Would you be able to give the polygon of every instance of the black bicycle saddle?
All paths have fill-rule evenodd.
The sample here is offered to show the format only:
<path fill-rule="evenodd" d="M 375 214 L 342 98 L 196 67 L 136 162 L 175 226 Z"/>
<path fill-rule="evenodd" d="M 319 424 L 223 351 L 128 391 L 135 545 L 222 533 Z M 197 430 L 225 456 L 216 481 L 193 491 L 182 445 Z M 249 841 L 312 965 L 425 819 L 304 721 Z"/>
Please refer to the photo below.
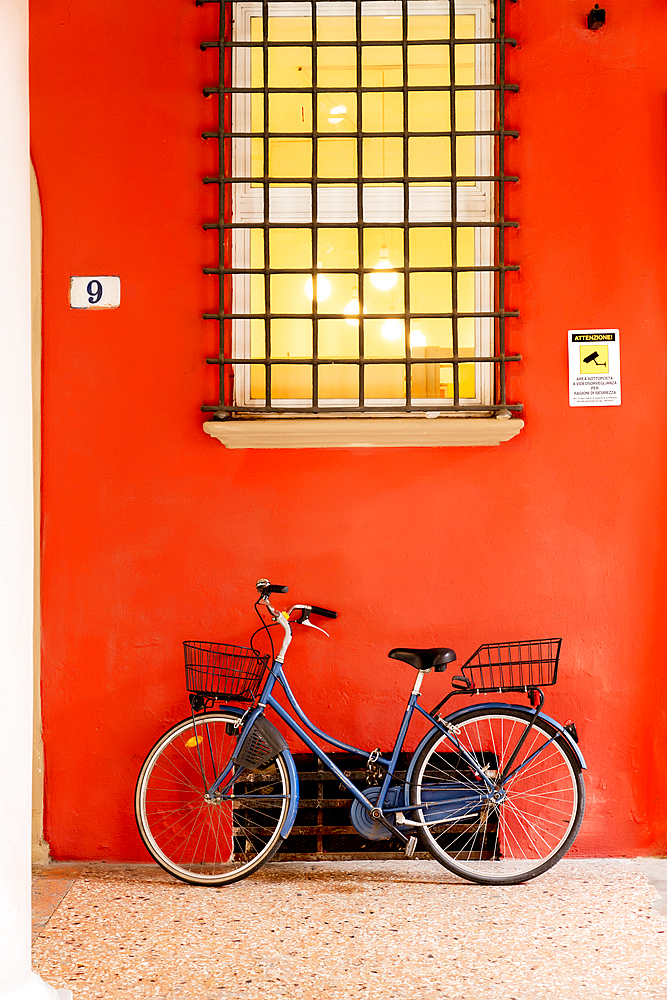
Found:
<path fill-rule="evenodd" d="M 437 672 L 445 671 L 447 663 L 457 659 L 455 651 L 449 648 L 439 647 L 426 649 L 408 648 L 394 648 L 388 653 L 388 657 L 402 661 L 411 665 L 418 670 L 426 671 L 432 669 Z"/>

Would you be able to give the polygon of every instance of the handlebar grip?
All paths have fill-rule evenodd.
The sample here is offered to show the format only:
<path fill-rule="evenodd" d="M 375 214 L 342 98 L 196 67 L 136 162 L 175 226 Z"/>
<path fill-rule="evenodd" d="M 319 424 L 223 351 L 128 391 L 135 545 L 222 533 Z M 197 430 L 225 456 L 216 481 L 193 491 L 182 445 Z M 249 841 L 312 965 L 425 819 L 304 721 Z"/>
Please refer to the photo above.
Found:
<path fill-rule="evenodd" d="M 270 585 L 262 589 L 264 594 L 276 593 L 283 594 L 288 593 L 289 589 L 287 586 L 279 585 Z"/>
<path fill-rule="evenodd" d="M 318 615 L 326 618 L 335 619 L 337 618 L 337 612 L 325 609 L 320 607 L 314 606 L 310 606 L 311 612 Z"/>

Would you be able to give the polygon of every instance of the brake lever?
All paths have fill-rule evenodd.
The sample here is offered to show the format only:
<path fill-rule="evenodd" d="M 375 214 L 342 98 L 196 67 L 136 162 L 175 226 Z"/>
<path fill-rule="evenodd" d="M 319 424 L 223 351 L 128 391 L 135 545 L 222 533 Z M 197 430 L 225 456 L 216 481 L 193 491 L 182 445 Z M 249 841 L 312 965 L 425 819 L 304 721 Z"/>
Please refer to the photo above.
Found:
<path fill-rule="evenodd" d="M 325 634 L 325 636 L 330 637 L 328 633 L 323 629 L 313 624 L 310 620 L 310 612 L 305 608 L 301 610 L 300 617 L 295 620 L 294 624 L 301 624 L 312 628 Z"/>
<path fill-rule="evenodd" d="M 319 627 L 312 624 L 309 619 L 305 620 L 297 623 L 310 627 L 325 634 L 325 636 L 330 637 L 328 633 L 323 629 Z"/>

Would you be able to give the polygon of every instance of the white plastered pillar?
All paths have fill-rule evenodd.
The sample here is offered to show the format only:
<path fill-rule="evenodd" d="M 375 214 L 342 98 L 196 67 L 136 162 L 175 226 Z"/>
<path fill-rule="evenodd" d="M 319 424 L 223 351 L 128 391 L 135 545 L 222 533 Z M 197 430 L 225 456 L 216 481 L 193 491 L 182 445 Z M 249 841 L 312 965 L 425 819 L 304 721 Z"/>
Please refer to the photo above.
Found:
<path fill-rule="evenodd" d="M 33 497 L 30 256 L 30 175 L 28 93 L 28 0 L 0 0 L 0 277 L 0 762 L 0 999 L 5 1000 L 52 1000 L 70 991 L 53 989 L 31 972 L 31 815 L 33 627 Z"/>

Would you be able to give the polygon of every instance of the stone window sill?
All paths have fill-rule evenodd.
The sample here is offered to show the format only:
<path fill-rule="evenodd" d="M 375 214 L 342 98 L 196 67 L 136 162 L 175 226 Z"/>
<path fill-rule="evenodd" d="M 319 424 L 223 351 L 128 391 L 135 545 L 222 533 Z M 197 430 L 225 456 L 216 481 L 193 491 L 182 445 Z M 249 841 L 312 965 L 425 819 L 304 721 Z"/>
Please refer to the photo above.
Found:
<path fill-rule="evenodd" d="M 204 431 L 230 449 L 256 449 L 418 447 L 473 447 L 496 446 L 516 436 L 524 426 L 523 419 L 506 417 L 506 413 L 499 417 L 459 418 L 450 417 L 426 418 L 399 417 L 395 418 L 304 418 L 238 419 L 223 421 L 208 421 L 203 424 Z"/>

